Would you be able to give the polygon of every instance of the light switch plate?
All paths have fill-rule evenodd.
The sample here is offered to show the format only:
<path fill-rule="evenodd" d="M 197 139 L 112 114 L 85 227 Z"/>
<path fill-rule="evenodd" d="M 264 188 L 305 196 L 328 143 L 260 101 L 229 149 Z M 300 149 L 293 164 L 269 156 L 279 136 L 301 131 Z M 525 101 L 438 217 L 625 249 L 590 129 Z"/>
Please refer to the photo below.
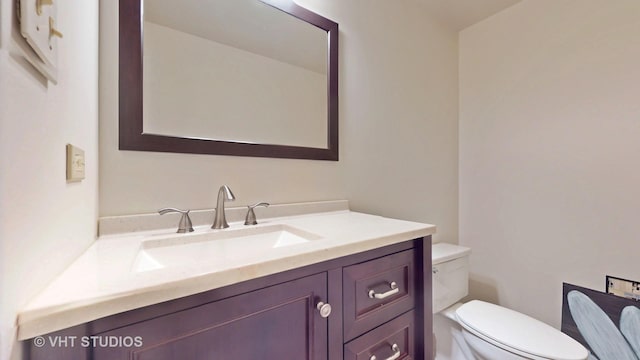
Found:
<path fill-rule="evenodd" d="M 50 1 L 40 0 L 20 0 L 20 26 L 22 35 L 38 57 L 29 56 L 28 59 L 40 72 L 55 84 L 57 80 L 58 52 L 58 36 L 53 36 L 52 31 L 56 29 L 57 17 L 57 0 Z"/>
<path fill-rule="evenodd" d="M 74 182 L 83 180 L 85 177 L 85 158 L 84 151 L 77 147 L 67 143 L 66 150 L 66 157 L 67 181 Z"/>
<path fill-rule="evenodd" d="M 619 296 L 636 300 L 640 300 L 640 281 L 633 281 L 610 276 L 607 275 L 606 278 L 607 287 L 606 292 L 612 294 Z"/>

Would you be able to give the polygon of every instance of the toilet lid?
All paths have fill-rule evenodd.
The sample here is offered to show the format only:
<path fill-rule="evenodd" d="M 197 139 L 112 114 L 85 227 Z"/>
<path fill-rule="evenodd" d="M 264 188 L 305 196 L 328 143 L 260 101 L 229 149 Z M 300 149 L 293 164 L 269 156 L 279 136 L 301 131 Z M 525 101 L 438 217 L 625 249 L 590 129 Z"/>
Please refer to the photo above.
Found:
<path fill-rule="evenodd" d="M 473 300 L 463 305 L 456 310 L 456 315 L 461 326 L 475 335 L 505 350 L 533 359 L 582 360 L 587 358 L 588 352 L 583 346 L 569 336 L 542 322 L 523 314 L 494 304 Z"/>

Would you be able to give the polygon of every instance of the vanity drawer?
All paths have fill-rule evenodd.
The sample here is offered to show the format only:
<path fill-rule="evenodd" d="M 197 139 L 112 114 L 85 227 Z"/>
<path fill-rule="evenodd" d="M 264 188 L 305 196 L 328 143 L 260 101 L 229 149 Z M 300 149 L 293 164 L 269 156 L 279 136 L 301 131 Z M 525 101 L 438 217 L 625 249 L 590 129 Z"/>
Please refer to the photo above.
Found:
<path fill-rule="evenodd" d="M 343 273 L 343 279 L 344 339 L 348 341 L 381 324 L 413 308 L 415 304 L 415 250 L 408 250 L 344 268 Z"/>
<path fill-rule="evenodd" d="M 411 311 L 357 338 L 346 344 L 344 348 L 344 360 L 371 360 L 374 355 L 377 360 L 393 359 L 402 360 L 415 359 L 414 324 L 414 312 Z"/>

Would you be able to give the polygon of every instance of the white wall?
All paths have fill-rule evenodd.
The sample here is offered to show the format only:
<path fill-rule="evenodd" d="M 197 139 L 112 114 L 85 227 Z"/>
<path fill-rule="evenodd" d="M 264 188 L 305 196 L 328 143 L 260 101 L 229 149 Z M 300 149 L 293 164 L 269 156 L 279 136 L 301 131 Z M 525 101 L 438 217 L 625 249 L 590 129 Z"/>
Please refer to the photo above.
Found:
<path fill-rule="evenodd" d="M 306 0 L 305 2 L 322 9 L 340 23 L 341 131 L 341 158 L 345 165 L 348 198 L 354 210 L 411 220 L 436 224 L 438 229 L 434 239 L 453 243 L 457 241 L 458 182 L 457 75 L 457 34 L 430 18 L 430 12 L 413 1 L 338 1 Z"/>
<path fill-rule="evenodd" d="M 49 84 L 24 60 L 21 48 L 25 43 L 19 34 L 15 19 L 14 0 L 0 0 L 0 132 L 0 232 L 0 359 L 20 358 L 20 349 L 15 340 L 15 324 L 17 312 L 91 243 L 96 237 L 98 167 L 98 5 L 97 1 L 64 1 L 58 3 L 58 25 L 65 37 L 59 41 L 59 60 L 58 85 Z M 80 183 L 67 183 L 65 179 L 65 147 L 68 142 L 83 148 L 86 156 L 86 179 Z"/>
<path fill-rule="evenodd" d="M 519 310 L 556 326 L 560 324 L 562 285 L 564 281 L 604 291 L 605 274 L 640 280 L 638 228 L 640 209 L 640 120 L 640 3 L 636 0 L 527 0 L 460 33 L 460 243 L 474 248 L 471 258 L 472 294 Z"/>
<path fill-rule="evenodd" d="M 231 187 L 237 198 L 234 207 L 257 201 L 280 203 L 335 199 L 350 199 L 352 209 L 438 224 L 440 240 L 455 241 L 457 233 L 457 34 L 441 27 L 428 17 L 428 13 L 414 2 L 315 0 L 305 0 L 298 3 L 340 23 L 340 162 L 117 151 L 117 3 L 109 1 L 101 2 L 101 63 L 100 178 L 100 216 L 157 211 L 159 207 L 172 206 L 196 209 L 215 207 L 215 196 L 219 185 L 226 184 Z"/>

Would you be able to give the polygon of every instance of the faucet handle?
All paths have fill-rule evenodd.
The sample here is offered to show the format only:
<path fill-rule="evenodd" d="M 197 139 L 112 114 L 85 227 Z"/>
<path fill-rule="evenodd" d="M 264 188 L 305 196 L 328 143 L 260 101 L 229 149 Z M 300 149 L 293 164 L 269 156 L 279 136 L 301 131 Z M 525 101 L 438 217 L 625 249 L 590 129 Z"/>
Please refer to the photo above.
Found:
<path fill-rule="evenodd" d="M 248 211 L 246 216 L 244 225 L 256 225 L 257 223 L 256 217 L 255 215 L 254 208 L 261 206 L 267 207 L 271 204 L 264 202 L 260 202 L 253 205 L 249 205 L 248 207 Z"/>
<path fill-rule="evenodd" d="M 164 208 L 157 211 L 161 215 L 174 212 L 182 214 L 179 224 L 178 228 L 177 233 L 181 233 L 192 232 L 194 231 L 191 220 L 189 214 L 190 210 L 183 210 L 175 208 Z"/>

